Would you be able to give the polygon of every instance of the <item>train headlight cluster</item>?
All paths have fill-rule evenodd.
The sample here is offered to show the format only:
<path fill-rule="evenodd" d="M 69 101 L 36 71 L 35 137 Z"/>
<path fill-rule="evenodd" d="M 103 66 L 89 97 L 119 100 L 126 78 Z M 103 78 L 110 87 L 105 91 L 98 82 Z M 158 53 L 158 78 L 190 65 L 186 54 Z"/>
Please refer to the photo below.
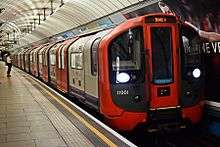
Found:
<path fill-rule="evenodd" d="M 201 70 L 199 68 L 195 68 L 197 69 L 194 69 L 192 73 L 194 78 L 199 78 L 201 75 Z"/>
<path fill-rule="evenodd" d="M 129 81 L 130 79 L 130 75 L 124 72 L 117 74 L 116 77 L 117 82 L 121 83 L 125 83 Z"/>

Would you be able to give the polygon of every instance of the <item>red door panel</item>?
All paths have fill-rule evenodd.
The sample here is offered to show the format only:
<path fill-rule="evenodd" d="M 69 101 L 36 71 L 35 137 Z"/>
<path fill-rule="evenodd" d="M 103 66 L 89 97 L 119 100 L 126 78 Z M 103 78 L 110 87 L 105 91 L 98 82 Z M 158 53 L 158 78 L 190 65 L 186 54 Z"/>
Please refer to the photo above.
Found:
<path fill-rule="evenodd" d="M 78 39 L 78 37 L 74 38 L 67 40 L 64 42 L 63 41 L 64 46 L 62 48 L 60 52 L 60 56 L 59 54 L 61 61 L 61 68 L 59 69 L 57 69 L 57 84 L 58 82 L 57 88 L 62 91 L 65 92 L 69 91 L 68 90 L 68 58 L 67 60 L 68 54 L 68 49 L 70 45 Z"/>
<path fill-rule="evenodd" d="M 179 102 L 178 97 L 179 97 L 178 88 L 178 65 L 179 65 L 178 61 L 177 44 L 176 45 L 177 39 L 177 29 L 175 24 L 148 24 L 145 28 L 145 37 L 147 38 L 145 44 L 147 51 L 147 59 L 146 63 L 150 63 L 149 68 L 149 72 L 146 72 L 150 75 L 149 78 L 150 78 L 149 87 L 151 92 L 150 95 L 150 109 L 156 109 L 172 107 L 177 107 Z"/>

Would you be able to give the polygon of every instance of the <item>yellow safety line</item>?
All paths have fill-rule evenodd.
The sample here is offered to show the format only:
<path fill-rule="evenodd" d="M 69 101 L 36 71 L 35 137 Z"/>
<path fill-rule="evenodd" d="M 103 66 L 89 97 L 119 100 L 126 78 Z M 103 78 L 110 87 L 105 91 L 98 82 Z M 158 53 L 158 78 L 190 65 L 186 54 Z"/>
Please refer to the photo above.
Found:
<path fill-rule="evenodd" d="M 117 145 L 115 144 L 110 140 L 102 133 L 95 128 L 82 117 L 74 111 L 71 109 L 64 103 L 57 98 L 50 92 L 44 88 L 43 88 L 46 92 L 58 102 L 66 109 L 71 113 L 80 121 L 88 128 L 93 132 L 101 139 L 107 144 L 111 147 L 117 147 Z M 40 84 L 39 85 L 42 87 Z"/>

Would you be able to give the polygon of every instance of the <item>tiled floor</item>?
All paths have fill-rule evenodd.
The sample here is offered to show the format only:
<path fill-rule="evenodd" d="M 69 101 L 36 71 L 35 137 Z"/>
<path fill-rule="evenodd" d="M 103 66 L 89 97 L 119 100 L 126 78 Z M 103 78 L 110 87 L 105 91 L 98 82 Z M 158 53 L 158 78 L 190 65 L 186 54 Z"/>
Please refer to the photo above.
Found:
<path fill-rule="evenodd" d="M 39 91 L 19 73 L 15 70 L 12 69 L 12 76 L 9 78 L 6 77 L 6 68 L 3 62 L 0 62 L 0 147 L 65 147 L 69 146 L 82 147 L 88 146 L 90 147 L 94 146 L 66 117 Z"/>

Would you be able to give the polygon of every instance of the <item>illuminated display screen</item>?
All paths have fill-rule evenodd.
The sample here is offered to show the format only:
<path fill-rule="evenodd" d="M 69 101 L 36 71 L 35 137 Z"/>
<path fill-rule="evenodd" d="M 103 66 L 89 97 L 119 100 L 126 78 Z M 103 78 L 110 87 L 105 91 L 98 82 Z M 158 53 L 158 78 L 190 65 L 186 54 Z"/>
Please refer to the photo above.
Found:
<path fill-rule="evenodd" d="M 166 16 L 160 15 L 162 16 L 149 16 L 145 18 L 145 23 L 176 23 L 176 18 L 173 16 Z"/>

